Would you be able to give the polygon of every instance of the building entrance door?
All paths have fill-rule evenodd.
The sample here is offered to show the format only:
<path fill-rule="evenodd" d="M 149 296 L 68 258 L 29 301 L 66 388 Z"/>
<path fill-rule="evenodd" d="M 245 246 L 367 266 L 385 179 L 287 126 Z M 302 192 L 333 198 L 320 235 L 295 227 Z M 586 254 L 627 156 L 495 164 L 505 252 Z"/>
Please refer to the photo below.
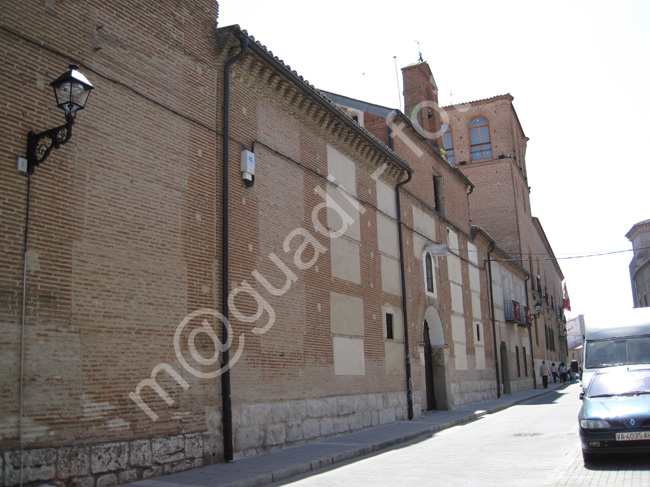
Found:
<path fill-rule="evenodd" d="M 424 325 L 424 335 L 423 339 L 424 343 L 425 377 L 426 399 L 426 410 L 435 410 L 436 408 L 434 390 L 432 351 L 428 324 L 425 320 Z"/>

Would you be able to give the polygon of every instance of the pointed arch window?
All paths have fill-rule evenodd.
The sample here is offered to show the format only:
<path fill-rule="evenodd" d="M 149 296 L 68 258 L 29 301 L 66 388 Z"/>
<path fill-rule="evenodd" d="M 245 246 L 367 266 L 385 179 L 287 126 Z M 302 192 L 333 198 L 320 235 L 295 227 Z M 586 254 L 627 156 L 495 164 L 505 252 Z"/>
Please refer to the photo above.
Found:
<path fill-rule="evenodd" d="M 424 265 L 425 289 L 427 295 L 436 296 L 435 278 L 435 268 L 433 258 L 430 252 L 426 251 L 424 255 Z"/>
<path fill-rule="evenodd" d="M 472 160 L 491 158 L 492 156 L 488 121 L 484 118 L 480 117 L 473 120 L 470 124 L 471 157 Z"/>

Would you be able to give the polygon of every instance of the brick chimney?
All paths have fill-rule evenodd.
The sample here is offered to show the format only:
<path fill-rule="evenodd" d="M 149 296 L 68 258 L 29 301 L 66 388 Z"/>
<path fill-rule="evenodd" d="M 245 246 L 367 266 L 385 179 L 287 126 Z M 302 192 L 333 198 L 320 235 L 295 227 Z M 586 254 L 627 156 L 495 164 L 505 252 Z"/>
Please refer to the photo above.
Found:
<path fill-rule="evenodd" d="M 424 131 L 423 135 L 430 138 L 440 130 L 440 118 L 438 100 L 438 89 L 429 66 L 427 62 L 422 62 L 402 68 L 403 77 L 404 97 L 405 115 L 411 119 L 413 123 L 420 126 Z M 431 143 L 436 143 L 440 145 L 442 144 L 441 136 L 430 140 Z M 413 113 L 415 108 L 419 109 Z"/>

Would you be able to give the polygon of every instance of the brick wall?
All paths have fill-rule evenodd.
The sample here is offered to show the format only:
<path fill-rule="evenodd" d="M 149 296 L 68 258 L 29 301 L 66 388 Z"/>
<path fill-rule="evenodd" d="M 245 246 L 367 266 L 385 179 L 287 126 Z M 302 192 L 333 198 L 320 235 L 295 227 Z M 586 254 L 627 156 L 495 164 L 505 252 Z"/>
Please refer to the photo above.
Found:
<path fill-rule="evenodd" d="M 59 6 L 33 0 L 9 3 L 3 10 L 0 51 L 8 61 L 0 85 L 2 96 L 25 89 L 30 96 L 7 98 L 1 118 L 9 133 L 0 146 L 5 161 L 23 154 L 27 130 L 43 130 L 62 123 L 47 85 L 74 60 L 95 86 L 86 110 L 80 112 L 71 141 L 59 149 L 32 175 L 28 240 L 22 430 L 29 461 L 28 482 L 53 481 L 99 487 L 218 461 L 222 458 L 220 366 L 216 340 L 219 324 L 221 304 L 223 99 L 223 64 L 241 49 L 231 29 L 215 30 L 216 2 L 114 2 L 105 5 L 71 2 Z M 230 221 L 231 373 L 236 456 L 247 455 L 404 418 L 406 414 L 406 376 L 391 360 L 391 352 L 404 343 L 386 338 L 382 319 L 386 306 L 401 314 L 403 306 L 399 282 L 386 287 L 383 262 L 397 259 L 379 248 L 378 177 L 391 191 L 407 174 L 397 157 L 353 125 L 259 46 L 252 45 L 247 56 L 232 67 L 230 109 Z M 439 407 L 449 407 L 495 396 L 493 368 L 478 369 L 473 332 L 476 315 L 470 294 L 470 266 L 478 267 L 481 283 L 481 317 L 484 324 L 489 323 L 484 265 L 470 262 L 471 233 L 466 181 L 409 127 L 405 128 L 414 146 L 395 138 L 395 151 L 414 167 L 414 179 L 402 190 L 408 355 L 412 365 L 414 415 L 422 413 L 424 384 L 420 350 L 425 316 L 439 316 L 442 344 L 435 354 L 443 385 Z M 0 437 L 5 485 L 15 485 L 18 429 L 26 178 L 7 163 L 0 168 L 0 241 L 3 247 L 0 280 L 0 322 L 6 331 L 0 343 L 6 372 L 0 379 Z M 330 221 L 326 211 L 315 212 L 331 184 L 326 181 L 332 149 L 353 163 L 356 203 L 360 235 L 338 237 L 358 252 L 359 282 L 334 273 L 332 240 L 321 231 Z M 436 258 L 437 297 L 427 296 L 423 289 L 422 250 L 415 251 L 415 211 L 425 213 L 435 228 L 435 241 L 445 243 L 448 230 L 457 235 L 461 305 L 455 312 L 464 340 L 452 337 L 452 294 L 446 257 Z M 333 292 L 362 302 L 363 373 L 337 373 L 336 338 L 331 306 Z M 238 168 L 241 149 L 255 150 L 255 185 L 244 186 Z M 444 178 L 444 213 L 433 210 L 433 175 Z M 368 117 L 369 127 L 388 142 L 379 120 Z M 468 367 L 457 369 L 458 344 L 462 344 Z M 487 339 L 484 350 L 489 364 L 495 352 Z M 78 30 L 65 29 L 64 18 L 77 21 Z M 488 241 L 477 244 L 485 252 Z"/>
<path fill-rule="evenodd" d="M 5 9 L 4 58 L 28 60 L 14 67 L 20 77 L 3 76 L 2 93 L 15 93 L 25 85 L 36 99 L 21 98 L 2 115 L 11 135 L 0 148 L 7 161 L 23 153 L 26 131 L 61 124 L 47 85 L 74 59 L 95 86 L 86 110 L 79 114 L 72 140 L 51 155 L 31 179 L 23 415 L 24 442 L 29 463 L 28 482 L 51 481 L 89 485 L 110 485 L 221 460 L 221 388 L 211 358 L 218 355 L 207 330 L 193 335 L 183 320 L 198 309 L 220 309 L 222 94 L 224 61 L 239 50 L 235 40 L 214 38 L 215 3 L 209 1 L 196 8 L 184 2 L 150 2 L 97 5 L 80 4 L 66 12 L 35 1 L 11 4 Z M 258 79 L 259 58 L 249 59 L 233 67 L 231 102 L 231 240 L 230 289 L 233 301 L 231 354 L 236 455 L 242 455 L 405 418 L 406 377 L 387 373 L 381 309 L 387 302 L 399 310 L 401 298 L 381 290 L 374 172 L 381 164 L 376 147 L 368 151 L 363 136 L 352 146 L 316 104 L 302 110 L 289 102 L 290 95 Z M 0 382 L 3 416 L 0 438 L 5 485 L 14 485 L 18 442 L 19 379 L 22 278 L 22 236 L 26 203 L 26 179 L 7 164 L 0 169 L 3 187 L 1 214 L 3 252 L 2 293 L 3 355 L 8 366 Z M 289 233 L 302 228 L 329 250 L 329 240 L 315 232 L 311 212 L 323 201 L 314 188 L 327 188 L 327 146 L 332 144 L 357 164 L 357 190 L 366 212 L 361 215 L 361 285 L 332 277 L 330 255 L 324 251 L 308 269 L 299 269 L 294 259 L 304 238 L 293 238 L 285 248 Z M 365 376 L 335 375 L 329 303 L 331 291 L 363 299 Z M 256 140 L 256 185 L 246 189 L 238 171 L 239 150 L 252 147 Z M 287 280 L 270 254 L 274 253 L 297 277 L 284 295 L 271 295 L 260 286 L 254 270 L 279 289 Z M 55 26 L 26 24 L 22 18 L 54 19 L 67 12 L 80 23 L 75 35 Z M 232 294 L 247 281 L 275 314 L 272 328 L 256 334 L 270 316 L 267 310 L 252 320 L 260 304 L 251 293 Z M 193 373 L 179 361 L 177 351 L 187 358 L 190 339 L 203 363 Z M 404 170 L 391 168 L 381 178 L 393 186 Z M 218 320 L 211 314 L 197 314 L 198 321 L 204 318 L 218 330 Z M 314 258 L 315 244 L 304 248 L 303 261 Z M 145 383 L 154 378 L 166 396 Z M 293 95 L 308 88 L 283 85 Z M 128 394 L 140 393 L 141 409 Z M 251 414 L 257 408 L 270 411 L 268 416 Z"/>

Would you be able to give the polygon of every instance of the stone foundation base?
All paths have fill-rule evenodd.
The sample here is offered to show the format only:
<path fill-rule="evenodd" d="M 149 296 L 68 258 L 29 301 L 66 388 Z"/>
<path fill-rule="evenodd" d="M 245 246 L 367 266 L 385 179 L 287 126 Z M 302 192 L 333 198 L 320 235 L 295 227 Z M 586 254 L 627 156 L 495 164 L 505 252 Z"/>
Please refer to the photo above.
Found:
<path fill-rule="evenodd" d="M 58 447 L 25 450 L 23 454 L 22 469 L 23 485 L 30 485 L 68 487 L 106 487 L 176 472 L 223 461 L 222 440 L 216 433 L 198 433 L 86 446 Z M 11 487 L 20 484 L 21 468 L 21 451 L 5 452 L 0 462 L 2 469 L 2 487 Z"/>
<path fill-rule="evenodd" d="M 208 432 L 101 444 L 24 450 L 23 456 L 23 486 L 89 487 L 106 487 L 173 473 L 223 461 L 223 441 L 219 432 Z M 407 419 L 406 392 L 383 393 L 343 396 L 318 399 L 236 406 L 233 410 L 234 458 L 252 456 L 307 442 Z M 1 473 L 0 487 L 12 487 L 20 484 L 21 466 L 21 451 L 5 452 L 0 460 Z M 415 411 L 419 411 L 419 402 L 413 406 Z"/>
<path fill-rule="evenodd" d="M 254 404 L 237 407 L 233 412 L 235 458 L 251 456 L 314 440 L 352 432 L 384 424 L 407 419 L 407 404 L 405 392 L 354 395 L 275 403 Z"/>

